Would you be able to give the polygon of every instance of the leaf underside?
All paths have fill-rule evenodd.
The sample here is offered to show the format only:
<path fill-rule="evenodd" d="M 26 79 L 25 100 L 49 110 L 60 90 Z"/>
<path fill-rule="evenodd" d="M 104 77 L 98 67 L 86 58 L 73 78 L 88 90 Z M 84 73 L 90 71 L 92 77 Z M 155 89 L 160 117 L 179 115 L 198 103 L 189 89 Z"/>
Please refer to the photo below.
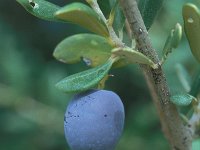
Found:
<path fill-rule="evenodd" d="M 91 69 L 81 72 L 74 74 L 65 78 L 56 84 L 56 87 L 60 90 L 64 92 L 79 92 L 87 90 L 96 86 L 107 74 L 111 67 L 113 63 L 113 61 L 114 60 L 110 59 L 104 64 Z"/>
<path fill-rule="evenodd" d="M 60 7 L 47 1 L 43 0 L 35 0 L 31 2 L 30 0 L 17 0 L 17 2 L 21 4 L 28 12 L 37 17 L 45 20 L 52 21 L 58 21 L 60 20 L 54 17 L 54 13 L 60 9 Z"/>
<path fill-rule="evenodd" d="M 123 49 L 114 49 L 112 52 L 114 55 L 119 56 L 122 58 L 128 59 L 126 60 L 130 63 L 134 63 L 143 64 L 149 65 L 153 68 L 155 68 L 153 69 L 157 68 L 157 66 L 153 61 L 143 54 L 138 51 L 127 48 Z"/>
<path fill-rule="evenodd" d="M 195 98 L 192 96 L 188 94 L 178 94 L 180 95 L 176 95 L 172 96 L 170 100 L 172 100 L 170 101 L 179 106 L 187 106 L 191 104 L 191 103 Z"/>

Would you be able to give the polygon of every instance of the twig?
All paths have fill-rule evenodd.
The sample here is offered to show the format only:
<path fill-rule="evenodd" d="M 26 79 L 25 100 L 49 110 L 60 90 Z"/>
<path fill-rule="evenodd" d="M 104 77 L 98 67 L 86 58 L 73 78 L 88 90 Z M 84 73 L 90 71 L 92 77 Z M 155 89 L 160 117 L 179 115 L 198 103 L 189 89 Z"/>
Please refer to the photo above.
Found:
<path fill-rule="evenodd" d="M 124 47 L 124 44 L 119 38 L 116 34 L 112 26 L 110 25 L 109 24 L 106 18 L 102 12 L 97 2 L 97 0 L 86 0 L 90 5 L 93 9 L 99 16 L 103 21 L 106 25 L 110 36 L 110 38 L 117 48 L 118 47 Z"/>
<path fill-rule="evenodd" d="M 200 101 L 198 101 L 198 103 L 194 105 L 194 112 L 188 123 L 190 127 L 191 131 L 193 134 L 193 138 L 199 137 L 200 135 L 200 133 L 197 132 L 199 132 L 200 122 Z"/>
<path fill-rule="evenodd" d="M 171 103 L 170 102 L 170 92 L 166 82 L 166 79 L 161 67 L 160 65 L 157 69 L 153 69 L 148 66 L 144 65 L 140 65 L 144 73 L 147 82 L 156 107 L 160 118 L 163 131 L 170 144 L 172 149 L 177 150 L 190 150 L 191 148 L 192 135 L 188 127 L 185 127 L 181 119 L 175 106 Z M 137 49 L 148 57 L 152 59 L 156 64 L 159 64 L 159 60 L 157 54 L 153 48 L 149 38 L 148 33 L 145 26 L 138 8 L 136 0 L 120 0 L 121 5 L 123 9 L 125 15 L 129 23 L 134 37 L 135 37 Z"/>

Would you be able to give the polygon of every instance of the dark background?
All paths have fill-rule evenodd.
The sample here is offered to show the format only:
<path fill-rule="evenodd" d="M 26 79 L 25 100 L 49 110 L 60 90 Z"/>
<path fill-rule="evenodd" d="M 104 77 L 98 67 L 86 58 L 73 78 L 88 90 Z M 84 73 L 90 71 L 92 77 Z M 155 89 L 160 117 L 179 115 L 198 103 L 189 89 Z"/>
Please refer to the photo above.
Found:
<path fill-rule="evenodd" d="M 63 128 L 63 118 L 66 106 L 72 95 L 62 93 L 54 87 L 55 83 L 61 79 L 71 74 L 87 69 L 87 67 L 82 63 L 71 65 L 61 63 L 53 58 L 52 53 L 56 45 L 62 40 L 68 36 L 78 33 L 89 32 L 73 24 L 64 24 L 45 21 L 39 19 L 29 14 L 14 0 L 0 0 L 0 149 L 5 150 L 67 150 L 68 148 L 64 137 Z M 161 127 L 146 84 L 138 65 L 130 65 L 123 68 L 118 68 L 111 71 L 114 76 L 106 83 L 106 89 L 114 91 L 121 97 L 125 106 L 126 115 L 125 128 L 121 139 L 116 150 L 147 150 L 151 149 L 162 150 L 168 150 L 168 145 L 161 131 Z M 149 33 L 154 47 L 161 58 L 161 51 L 164 45 L 166 39 L 171 30 L 177 22 L 183 23 L 181 14 L 181 10 L 184 0 L 166 0 Z M 195 75 L 198 65 L 191 54 L 189 47 L 184 35 L 180 45 L 169 58 L 164 65 L 164 68 L 170 88 L 173 94 L 184 91 L 177 76 L 176 64 L 181 64 L 185 66 L 191 78 Z M 73 1 L 65 0 L 50 0 L 56 4 L 62 6 Z"/>

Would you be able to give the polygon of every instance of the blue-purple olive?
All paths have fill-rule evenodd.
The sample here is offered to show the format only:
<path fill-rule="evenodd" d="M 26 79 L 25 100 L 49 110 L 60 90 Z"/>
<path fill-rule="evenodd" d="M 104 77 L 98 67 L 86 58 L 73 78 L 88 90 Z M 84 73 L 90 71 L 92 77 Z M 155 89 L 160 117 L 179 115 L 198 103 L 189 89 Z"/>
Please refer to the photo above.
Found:
<path fill-rule="evenodd" d="M 119 140 L 123 130 L 125 114 L 124 113 L 124 107 L 122 102 L 118 95 L 111 91 L 101 90 L 90 90 L 76 95 L 75 94 L 74 98 L 70 101 L 65 114 L 64 124 L 65 136 L 69 146 L 73 150 L 114 150 Z"/>

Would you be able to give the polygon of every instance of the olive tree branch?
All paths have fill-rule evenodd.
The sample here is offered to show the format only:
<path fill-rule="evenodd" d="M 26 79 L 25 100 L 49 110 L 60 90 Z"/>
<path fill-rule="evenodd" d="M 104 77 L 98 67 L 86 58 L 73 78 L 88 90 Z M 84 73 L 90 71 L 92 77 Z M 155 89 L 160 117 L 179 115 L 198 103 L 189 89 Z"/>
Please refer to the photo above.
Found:
<path fill-rule="evenodd" d="M 163 131 L 170 144 L 172 149 L 177 150 L 190 150 L 191 146 L 192 136 L 189 127 L 185 126 L 184 125 L 180 117 L 175 105 L 170 102 L 170 93 L 169 89 L 167 85 L 166 79 L 162 69 L 160 65 L 159 65 L 158 69 L 153 69 L 146 65 L 140 65 L 143 72 L 153 98 L 153 101 L 157 109 L 160 119 Z M 145 55 L 153 60 L 155 64 L 160 64 L 159 61 L 158 56 L 156 52 L 153 48 L 149 38 L 148 33 L 144 24 L 142 17 L 138 8 L 136 0 L 120 0 L 120 3 L 131 29 L 136 41 L 136 45 L 137 49 Z"/>
<path fill-rule="evenodd" d="M 190 119 L 189 118 L 188 125 L 190 126 L 193 137 L 194 138 L 196 138 L 200 136 L 200 130 L 199 132 L 200 122 L 200 101 L 198 100 L 197 104 L 196 101 L 194 105 L 193 103 L 194 112 Z"/>

